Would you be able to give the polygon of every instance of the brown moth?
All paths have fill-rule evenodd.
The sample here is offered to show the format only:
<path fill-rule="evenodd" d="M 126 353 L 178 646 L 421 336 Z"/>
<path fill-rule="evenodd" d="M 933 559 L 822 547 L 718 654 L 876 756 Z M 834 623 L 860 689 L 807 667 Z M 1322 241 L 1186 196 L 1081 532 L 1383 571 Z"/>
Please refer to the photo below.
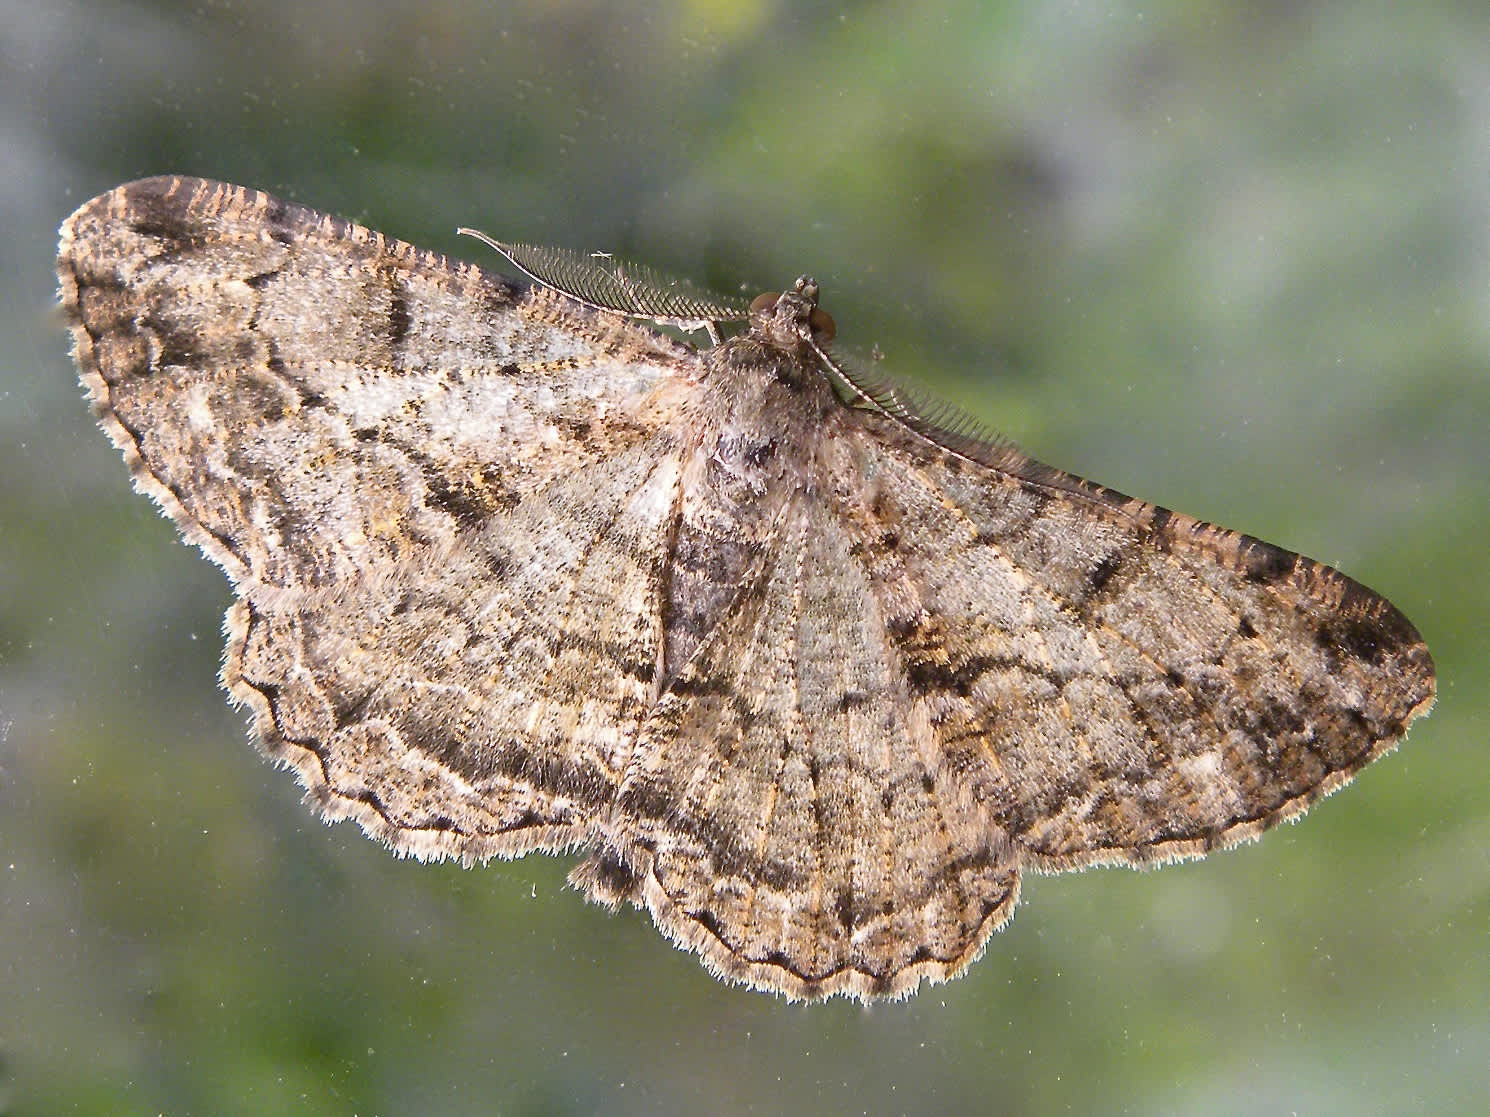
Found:
<path fill-rule="evenodd" d="M 85 204 L 62 225 L 59 272 L 78 365 L 100 422 L 147 493 L 233 582 L 223 686 L 250 711 L 264 752 L 295 770 L 325 818 L 350 818 L 403 855 L 469 861 L 575 848 L 586 855 L 570 879 L 593 900 L 647 907 L 661 930 L 724 978 L 794 998 L 899 996 L 962 972 L 1014 911 L 1022 872 L 1195 858 L 1297 815 L 1392 747 L 1434 700 L 1434 665 L 1418 632 L 1390 603 L 1330 567 L 1058 471 L 915 407 L 900 390 L 844 368 L 827 348 L 833 329 L 810 278 L 740 308 L 659 292 L 604 263 L 511 247 L 528 278 L 517 282 L 249 189 L 165 176 L 124 185 Z M 738 313 L 744 330 L 704 350 L 635 321 L 638 316 L 709 329 Z"/>

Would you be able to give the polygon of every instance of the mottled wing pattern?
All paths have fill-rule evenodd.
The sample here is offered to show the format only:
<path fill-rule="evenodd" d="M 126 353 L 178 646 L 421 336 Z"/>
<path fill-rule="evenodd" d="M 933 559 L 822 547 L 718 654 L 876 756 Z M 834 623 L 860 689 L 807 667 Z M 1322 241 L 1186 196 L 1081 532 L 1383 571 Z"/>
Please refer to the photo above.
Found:
<path fill-rule="evenodd" d="M 840 409 L 825 421 L 814 473 L 792 499 L 729 610 L 648 721 L 621 789 L 612 840 L 578 874 L 600 896 L 645 903 L 671 938 L 699 950 L 716 973 L 794 996 L 894 996 L 961 972 L 1014 910 L 1021 866 L 1049 872 L 1106 862 L 1148 863 L 1192 856 L 1246 839 L 1301 811 L 1391 747 L 1434 699 L 1433 663 L 1415 629 L 1386 601 L 1335 571 L 1257 540 L 1154 507 L 1033 462 L 1007 447 L 943 446 L 878 413 Z"/>
<path fill-rule="evenodd" d="M 926 711 L 945 763 L 980 801 L 988 804 L 1025 864 L 1047 872 L 1105 862 L 1139 863 L 1193 856 L 1251 837 L 1306 808 L 1398 742 L 1408 722 L 1430 708 L 1435 691 L 1433 662 L 1417 631 L 1389 602 L 1331 568 L 1250 537 L 1179 515 L 1031 461 L 1006 446 L 959 453 L 893 429 L 881 416 L 858 412 L 865 436 L 842 442 L 838 468 L 863 484 L 843 513 L 855 526 L 877 599 L 896 603 L 897 618 L 886 630 L 914 704 Z"/>
<path fill-rule="evenodd" d="M 518 284 L 247 189 L 165 177 L 126 185 L 87 204 L 63 225 L 59 271 L 79 364 L 100 421 L 147 492 L 236 584 L 223 682 L 251 710 L 265 750 L 294 767 L 327 817 L 351 817 L 404 854 L 476 858 L 583 844 L 589 855 L 572 877 L 594 899 L 649 907 L 662 930 L 728 978 L 798 998 L 894 996 L 961 972 L 1014 910 L 1022 872 L 1198 856 L 1297 814 L 1389 748 L 1434 700 L 1433 663 L 1418 633 L 1388 602 L 1337 572 L 1267 544 L 1145 504 L 922 419 L 896 389 L 861 385 L 824 350 L 833 330 L 809 278 L 752 302 L 749 329 L 704 354 L 540 286 Z"/>
<path fill-rule="evenodd" d="M 568 844 L 584 837 L 586 819 L 612 792 L 622 749 L 652 700 L 659 637 L 658 590 L 678 483 L 678 449 L 663 422 L 690 395 L 693 350 L 623 321 L 591 313 L 543 288 L 526 287 L 252 190 L 180 177 L 130 183 L 87 204 L 63 226 L 59 268 L 79 364 L 99 418 L 145 491 L 230 575 L 242 600 L 229 613 L 225 685 L 252 710 L 265 749 L 294 767 L 329 817 L 352 817 L 405 853 L 477 856 Z"/>
<path fill-rule="evenodd" d="M 902 661 L 885 636 L 894 605 L 878 598 L 853 525 L 831 514 L 820 494 L 803 493 L 794 502 L 739 600 L 649 718 L 619 798 L 620 815 L 652 856 L 643 858 L 635 891 L 670 937 L 700 950 L 713 970 L 729 977 L 807 999 L 838 993 L 864 997 L 902 995 L 924 978 L 942 979 L 963 969 L 1011 913 L 1018 894 L 1017 861 L 993 813 L 944 769 L 934 726 L 914 698 Z"/>

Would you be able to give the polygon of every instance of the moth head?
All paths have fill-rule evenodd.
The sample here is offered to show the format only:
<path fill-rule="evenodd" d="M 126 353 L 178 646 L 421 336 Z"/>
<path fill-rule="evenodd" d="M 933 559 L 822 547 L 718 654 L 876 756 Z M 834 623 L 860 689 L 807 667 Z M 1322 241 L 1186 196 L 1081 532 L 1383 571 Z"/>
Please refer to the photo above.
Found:
<path fill-rule="evenodd" d="M 781 349 L 796 351 L 807 341 L 823 346 L 836 335 L 836 326 L 830 314 L 818 305 L 819 287 L 813 278 L 804 276 L 798 278 L 787 292 L 765 292 L 754 298 L 749 309 L 752 328 L 767 341 Z"/>

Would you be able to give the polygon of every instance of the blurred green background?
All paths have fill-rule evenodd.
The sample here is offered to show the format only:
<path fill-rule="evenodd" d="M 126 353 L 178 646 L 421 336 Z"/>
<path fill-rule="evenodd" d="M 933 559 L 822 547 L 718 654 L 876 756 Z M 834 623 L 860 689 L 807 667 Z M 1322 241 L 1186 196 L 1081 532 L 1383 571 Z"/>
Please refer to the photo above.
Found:
<path fill-rule="evenodd" d="M 830 3 L 772 0 L 295 3 L 0 1 L 0 479 L 0 1114 L 24 1114 L 1322 1113 L 1483 1112 L 1490 1074 L 1490 30 L 1483 1 Z M 883 352 L 886 368 L 958 402 L 1047 462 L 1334 563 L 1392 598 L 1426 634 L 1442 671 L 1438 712 L 1354 785 L 1255 846 L 1161 871 L 1028 879 L 1021 913 L 965 978 L 899 1004 L 795 1006 L 717 983 L 634 912 L 611 916 L 562 887 L 568 859 L 537 857 L 470 870 L 397 861 L 351 826 L 322 827 L 301 806 L 295 780 L 260 761 L 214 683 L 227 584 L 140 498 L 82 402 L 54 301 L 55 228 L 74 206 L 123 180 L 171 170 L 248 183 L 474 260 L 490 258 L 453 229 L 614 252 L 733 292 L 818 276 L 844 345 Z"/>

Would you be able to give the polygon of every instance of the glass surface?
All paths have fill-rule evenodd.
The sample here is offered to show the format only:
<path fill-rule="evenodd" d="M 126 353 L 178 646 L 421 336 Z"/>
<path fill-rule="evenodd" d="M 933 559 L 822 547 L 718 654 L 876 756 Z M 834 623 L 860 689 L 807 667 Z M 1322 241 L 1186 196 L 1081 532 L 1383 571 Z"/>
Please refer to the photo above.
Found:
<path fill-rule="evenodd" d="M 0 4 L 0 262 L 0 1111 L 19 1113 L 545 1114 L 1478 1112 L 1490 1090 L 1490 824 L 1487 820 L 1490 635 L 1490 51 L 1482 4 L 793 3 L 735 2 L 17 3 Z M 1027 878 L 1021 912 L 963 979 L 894 1004 L 796 1006 L 717 982 L 633 910 L 611 915 L 562 885 L 572 859 L 537 856 L 473 869 L 396 860 L 350 825 L 323 827 L 301 806 L 295 780 L 260 760 L 214 682 L 228 584 L 140 497 L 83 403 L 54 301 L 56 227 L 78 203 L 122 181 L 168 171 L 250 184 L 470 260 L 498 262 L 455 228 L 631 258 L 733 297 L 817 276 L 843 348 L 880 352 L 892 374 L 949 398 L 1050 464 L 1335 564 L 1397 603 L 1426 636 L 1441 670 L 1439 710 L 1347 790 L 1255 845 L 1167 870 Z"/>

